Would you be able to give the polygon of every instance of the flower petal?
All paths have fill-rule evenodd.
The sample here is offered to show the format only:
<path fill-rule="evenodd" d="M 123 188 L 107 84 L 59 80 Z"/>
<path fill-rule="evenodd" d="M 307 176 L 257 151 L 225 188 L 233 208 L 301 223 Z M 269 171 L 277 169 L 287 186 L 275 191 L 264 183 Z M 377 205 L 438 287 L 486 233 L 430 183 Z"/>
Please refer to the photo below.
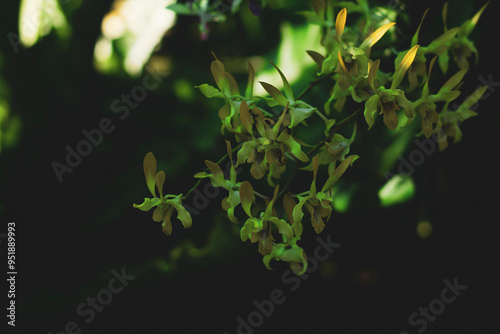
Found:
<path fill-rule="evenodd" d="M 251 211 L 250 211 L 252 203 L 254 198 L 252 185 L 247 181 L 241 182 L 239 194 L 240 192 L 240 198 L 242 206 L 246 214 L 250 217 L 252 217 Z"/>
<path fill-rule="evenodd" d="M 263 87 L 276 102 L 282 106 L 287 106 L 285 105 L 289 102 L 288 101 L 284 95 L 275 87 L 265 82 L 259 81 L 259 82 Z"/>
<path fill-rule="evenodd" d="M 380 40 L 387 31 L 396 24 L 395 22 L 391 22 L 391 23 L 386 24 L 379 28 L 375 31 L 367 38 L 365 40 L 361 45 L 359 48 L 365 51 L 373 46 L 376 42 Z"/>
<path fill-rule="evenodd" d="M 399 65 L 394 75 L 394 77 L 391 85 L 391 89 L 393 89 L 397 88 L 403 79 L 408 69 L 411 65 L 413 62 L 416 56 L 418 49 L 421 45 L 416 45 L 410 49 L 406 54 Z"/>
<path fill-rule="evenodd" d="M 155 196 L 156 198 L 155 187 L 155 181 L 157 165 L 155 157 L 152 152 L 150 152 L 146 154 L 146 155 L 143 162 L 143 167 L 146 180 L 147 186 L 154 198 Z"/>
<path fill-rule="evenodd" d="M 336 19 L 335 26 L 336 33 L 337 39 L 339 42 L 340 43 L 343 33 L 346 22 L 347 12 L 346 8 L 343 8 L 338 14 Z"/>

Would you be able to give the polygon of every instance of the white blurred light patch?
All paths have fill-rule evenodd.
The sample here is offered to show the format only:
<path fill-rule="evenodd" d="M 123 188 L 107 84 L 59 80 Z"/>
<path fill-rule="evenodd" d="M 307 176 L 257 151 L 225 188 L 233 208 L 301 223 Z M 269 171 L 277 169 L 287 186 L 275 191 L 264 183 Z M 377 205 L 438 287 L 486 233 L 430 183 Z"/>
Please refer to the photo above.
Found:
<path fill-rule="evenodd" d="M 163 37 L 166 31 L 172 27 L 175 23 L 176 16 L 174 12 L 165 8 L 176 0 L 114 0 L 113 9 L 103 19 L 101 27 L 102 31 L 102 35 L 97 40 L 94 52 L 94 57 L 97 67 L 101 69 L 105 69 L 110 67 L 105 64 L 113 58 L 113 40 L 120 40 L 114 46 L 119 47 L 124 55 L 123 66 L 126 72 L 133 76 L 139 75 L 150 58 L 152 53 Z"/>
<path fill-rule="evenodd" d="M 281 36 L 281 40 L 277 55 L 276 64 L 284 74 L 291 86 L 298 80 L 301 73 L 301 66 L 313 66 L 314 62 L 307 54 L 305 50 L 320 50 L 322 47 L 320 43 L 321 27 L 314 25 L 306 25 L 294 26 L 286 22 L 280 26 Z M 267 70 L 261 71 L 256 76 L 256 82 L 263 81 L 271 84 L 279 89 L 283 89 L 283 84 L 278 73 L 273 67 L 269 67 Z M 254 86 L 254 95 L 268 96 L 268 94 L 260 84 Z"/>
<path fill-rule="evenodd" d="M 36 44 L 39 38 L 49 34 L 52 28 L 57 29 L 64 36 L 69 30 L 69 26 L 57 0 L 22 0 L 20 4 L 19 19 L 18 23 L 21 43 L 24 47 L 28 48 Z"/>

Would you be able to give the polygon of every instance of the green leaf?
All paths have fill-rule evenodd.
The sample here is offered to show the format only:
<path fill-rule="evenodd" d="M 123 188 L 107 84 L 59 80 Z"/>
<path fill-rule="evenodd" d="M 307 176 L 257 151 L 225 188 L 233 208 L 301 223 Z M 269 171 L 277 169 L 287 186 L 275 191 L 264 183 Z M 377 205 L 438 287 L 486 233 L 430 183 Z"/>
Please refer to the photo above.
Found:
<path fill-rule="evenodd" d="M 195 88 L 198 88 L 207 98 L 211 98 L 215 97 L 224 98 L 224 94 L 216 88 L 210 85 L 206 84 L 201 84 L 203 85 L 195 86 Z"/>

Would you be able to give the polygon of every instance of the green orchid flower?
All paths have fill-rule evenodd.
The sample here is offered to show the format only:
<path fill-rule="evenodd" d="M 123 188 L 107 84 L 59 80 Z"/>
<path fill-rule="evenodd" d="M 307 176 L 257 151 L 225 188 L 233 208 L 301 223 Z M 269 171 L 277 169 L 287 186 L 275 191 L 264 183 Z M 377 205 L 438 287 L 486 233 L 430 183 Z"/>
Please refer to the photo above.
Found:
<path fill-rule="evenodd" d="M 423 77 L 427 74 L 426 59 L 426 55 L 433 54 L 439 57 L 448 51 L 449 47 L 449 42 L 460 32 L 461 28 L 454 28 L 444 33 L 433 41 L 427 46 L 420 46 L 417 51 L 414 59 L 407 71 L 409 84 L 410 84 L 409 89 L 411 91 L 419 85 L 419 77 Z M 420 23 L 411 41 L 411 48 L 412 48 L 419 44 L 419 33 L 429 9 L 428 8 L 423 15 Z M 395 60 L 395 66 L 401 63 L 402 59 L 407 53 L 407 50 L 399 53 Z"/>
<path fill-rule="evenodd" d="M 283 261 L 289 262 L 291 270 L 298 276 L 302 275 L 306 272 L 308 265 L 307 261 L 307 257 L 303 249 L 297 245 L 294 239 L 290 244 L 286 245 L 282 243 L 274 244 L 272 250 L 270 254 L 263 257 L 263 262 L 268 270 L 273 270 L 270 266 L 270 261 L 274 259 L 274 260 Z"/>
<path fill-rule="evenodd" d="M 278 72 L 282 80 L 284 88 L 284 94 L 271 84 L 264 82 L 259 82 L 271 97 L 271 99 L 264 99 L 269 106 L 272 107 L 279 105 L 287 109 L 290 117 L 284 120 L 283 125 L 291 128 L 292 129 L 310 117 L 318 109 L 301 100 L 295 100 L 293 91 L 288 81 L 280 69 L 272 62 L 271 63 Z"/>
<path fill-rule="evenodd" d="M 350 151 L 350 146 L 354 141 L 356 135 L 357 129 L 357 124 L 355 121 L 353 128 L 353 132 L 350 139 L 346 138 L 340 134 L 336 133 L 330 141 L 325 142 L 324 146 L 321 147 L 318 153 L 319 157 L 319 165 L 328 165 L 328 170 L 329 176 L 333 174 L 336 168 L 337 164 L 343 162 L 346 156 Z M 312 162 L 306 167 L 300 169 L 302 170 L 313 171 L 313 166 Z"/>
<path fill-rule="evenodd" d="M 325 104 L 325 111 L 328 116 L 330 113 L 330 105 L 334 100 L 337 101 L 334 106 L 337 111 L 341 111 L 344 105 L 346 96 L 351 95 L 356 102 L 366 101 L 372 94 L 363 94 L 359 95 L 358 91 L 362 91 L 366 86 L 365 82 L 369 75 L 369 71 L 372 63 L 369 57 L 372 47 L 396 24 L 392 22 L 387 23 L 380 27 L 372 33 L 356 48 L 353 42 L 349 43 L 342 42 L 343 33 L 347 14 L 345 7 L 337 16 L 336 27 L 337 38 L 339 47 L 335 54 L 331 52 L 322 63 L 322 70 L 320 74 L 326 74 L 333 73 L 336 82 L 329 98 Z"/>
<path fill-rule="evenodd" d="M 221 204 L 222 208 L 226 211 L 228 216 L 231 221 L 236 223 L 238 221 L 234 213 L 235 209 L 241 202 L 239 189 L 242 182 L 237 182 L 237 172 L 232 157 L 232 147 L 230 142 L 226 140 L 227 153 L 231 163 L 231 166 L 229 175 L 229 179 L 226 179 L 222 170 L 217 164 L 208 160 L 205 160 L 205 164 L 211 173 L 201 172 L 194 175 L 195 178 L 209 178 L 213 187 L 222 187 L 228 191 L 228 196 L 223 199 Z"/>
<path fill-rule="evenodd" d="M 448 144 L 448 138 L 453 138 L 453 143 L 458 143 L 462 137 L 462 133 L 459 127 L 460 123 L 471 117 L 475 116 L 478 114 L 471 109 L 480 99 L 488 89 L 488 86 L 483 86 L 479 88 L 472 94 L 458 107 L 456 111 L 448 111 L 448 103 L 445 104 L 442 111 L 439 115 L 439 119 L 434 130 L 438 137 L 438 142 L 439 150 L 441 151 L 447 148 Z"/>
<path fill-rule="evenodd" d="M 438 123 L 439 117 L 436 108 L 436 102 L 442 102 L 449 103 L 457 98 L 461 94 L 457 89 L 461 84 L 461 82 L 467 71 L 467 69 L 461 70 L 451 77 L 441 88 L 436 94 L 430 95 L 429 92 L 429 81 L 431 72 L 435 62 L 438 57 L 436 56 L 431 60 L 426 82 L 422 90 L 421 98 L 416 101 L 412 104 L 416 113 L 421 119 L 421 126 L 422 132 L 428 139 L 434 131 L 433 126 Z"/>
<path fill-rule="evenodd" d="M 352 165 L 355 160 L 360 157 L 356 155 L 352 155 L 346 158 L 335 170 L 329 177 L 320 192 L 317 191 L 316 184 L 316 178 L 319 166 L 319 154 L 317 154 L 312 161 L 313 180 L 311 184 L 310 189 L 306 196 L 297 196 L 299 203 L 293 208 L 293 216 L 294 224 L 298 224 L 300 225 L 304 214 L 303 211 L 303 206 L 307 209 L 311 217 L 311 223 L 316 233 L 320 233 L 325 228 L 324 217 L 328 222 L 333 209 L 333 205 L 332 188 L 346 171 L 347 167 Z M 299 226 L 298 230 L 303 230 Z"/>
<path fill-rule="evenodd" d="M 448 30 L 446 20 L 447 22 L 447 17 L 448 1 L 443 7 L 442 13 L 444 26 L 445 30 L 445 34 L 450 31 L 457 30 L 458 34 L 454 34 L 453 38 L 446 42 L 447 47 L 445 51 L 440 54 L 438 61 L 443 73 L 447 73 L 450 56 L 450 51 L 453 56 L 453 59 L 460 69 L 465 69 L 469 67 L 468 59 L 473 53 L 477 64 L 478 58 L 478 52 L 473 42 L 468 37 L 474 29 L 487 6 L 489 2 L 484 5 L 472 18 L 463 23 L 461 27 Z"/>
<path fill-rule="evenodd" d="M 387 31 L 395 25 L 393 21 L 380 27 L 372 33 L 363 41 L 359 47 L 355 47 L 353 43 L 343 43 L 342 38 L 347 16 L 347 11 L 345 7 L 338 14 L 336 22 L 336 37 L 339 47 L 335 52 L 329 52 L 329 56 L 323 61 L 321 74 L 325 74 L 334 73 L 337 68 L 337 73 L 342 71 L 341 78 L 341 83 L 344 87 L 348 87 L 347 82 L 358 81 L 359 76 L 366 77 L 368 73 L 368 62 L 371 48 L 382 38 Z"/>
<path fill-rule="evenodd" d="M 241 129 L 241 121 L 239 115 L 240 106 L 242 101 L 246 101 L 247 104 L 253 105 L 253 91 L 255 76 L 255 71 L 251 63 L 248 61 L 248 72 L 249 70 L 247 89 L 246 87 L 245 96 L 240 95 L 240 91 L 235 79 L 230 73 L 226 72 L 223 63 L 217 59 L 211 63 L 211 71 L 218 88 L 212 86 L 207 84 L 203 84 L 199 86 L 194 86 L 197 88 L 208 98 L 220 98 L 225 100 L 226 104 L 220 108 L 218 115 L 222 122 L 221 131 L 223 135 L 225 129 L 233 133 L 238 133 Z"/>
<path fill-rule="evenodd" d="M 241 241 L 249 240 L 253 243 L 259 242 L 259 253 L 264 254 L 263 261 L 267 269 L 273 270 L 270 266 L 270 261 L 274 259 L 289 262 L 291 270 L 297 275 L 301 275 L 307 270 L 307 261 L 303 249 L 296 244 L 297 238 L 295 231 L 289 223 L 284 220 L 277 217 L 274 208 L 274 204 L 279 190 L 279 186 L 275 187 L 273 198 L 267 205 L 265 212 L 261 212 L 260 218 L 253 217 L 251 210 L 251 206 L 253 202 L 253 189 L 250 182 L 246 181 L 241 184 L 240 191 L 243 209 L 249 218 L 248 218 L 240 232 Z M 272 225 L 276 228 L 281 236 L 282 242 L 277 244 L 272 232 Z"/>
<path fill-rule="evenodd" d="M 245 101 L 242 101 L 240 108 L 240 116 L 247 135 L 243 137 L 245 141 L 237 155 L 237 165 L 247 162 L 252 164 L 250 172 L 255 179 L 261 179 L 266 173 L 270 171 L 268 179 L 269 184 L 272 185 L 271 177 L 278 178 L 284 172 L 286 164 L 286 154 L 289 153 L 298 160 L 305 162 L 308 161 L 308 157 L 301 149 L 301 145 L 292 137 L 292 129 L 285 124 L 288 108 L 283 111 L 276 123 L 271 119 L 265 118 L 262 112 L 257 108 L 249 109 Z"/>
<path fill-rule="evenodd" d="M 259 252 L 263 255 L 267 255 L 271 254 L 273 246 L 275 240 L 272 234 L 272 224 L 276 227 L 282 238 L 284 244 L 286 244 L 294 238 L 294 233 L 290 224 L 284 220 L 277 217 L 274 208 L 275 201 L 279 190 L 279 186 L 275 187 L 273 198 L 267 205 L 266 210 L 260 214 L 259 218 L 253 217 L 251 210 L 251 206 L 253 202 L 253 188 L 249 182 L 247 180 L 241 184 L 240 191 L 242 202 L 242 207 L 249 218 L 246 221 L 240 232 L 240 236 L 242 241 L 250 240 L 252 243 L 259 242 Z"/>
<path fill-rule="evenodd" d="M 163 171 L 156 173 L 157 165 L 156 160 L 153 154 L 150 151 L 145 157 L 143 164 L 144 172 L 147 186 L 154 198 L 145 198 L 143 204 L 133 204 L 133 207 L 144 211 L 148 211 L 155 207 L 157 207 L 153 213 L 153 220 L 156 222 L 162 222 L 162 231 L 167 235 L 171 235 L 172 229 L 171 217 L 174 211 L 177 211 L 177 217 L 186 229 L 192 226 L 192 219 L 190 214 L 182 205 L 182 194 L 178 195 L 167 195 L 163 196 L 163 186 L 165 179 L 165 175 Z M 156 192 L 155 185 L 158 190 L 160 196 L 156 197 Z"/>
<path fill-rule="evenodd" d="M 376 88 L 374 83 L 374 79 L 369 79 L 370 83 L 370 87 L 377 92 L 366 101 L 364 115 L 369 128 L 373 126 L 376 113 L 383 114 L 383 120 L 385 125 L 392 130 L 397 128 L 399 121 L 396 112 L 402 108 L 403 108 L 407 119 L 407 125 L 414 119 L 414 111 L 411 103 L 406 97 L 404 91 L 397 89 L 408 69 L 412 63 L 416 55 L 419 45 L 417 45 L 408 51 L 395 72 L 392 83 L 391 88 L 387 89 L 383 86 Z M 379 69 L 372 66 L 371 71 L 376 71 Z M 370 73 L 368 76 L 374 78 L 376 74 Z"/>

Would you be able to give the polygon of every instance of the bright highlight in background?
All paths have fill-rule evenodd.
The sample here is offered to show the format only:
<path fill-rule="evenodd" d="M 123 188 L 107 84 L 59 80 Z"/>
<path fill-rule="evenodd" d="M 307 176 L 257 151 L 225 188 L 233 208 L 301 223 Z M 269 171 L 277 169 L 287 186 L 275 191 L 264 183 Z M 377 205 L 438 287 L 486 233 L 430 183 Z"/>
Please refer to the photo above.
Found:
<path fill-rule="evenodd" d="M 176 14 L 172 11 L 165 8 L 176 1 L 175 0 L 116 0 L 113 4 L 113 9 L 104 16 L 101 26 L 102 34 L 97 40 L 94 51 L 94 58 L 96 66 L 99 70 L 108 71 L 116 67 L 116 61 L 119 54 L 114 51 L 113 47 L 119 48 L 121 54 L 123 54 L 124 59 L 119 59 L 127 73 L 131 75 L 139 75 L 150 58 L 152 53 L 156 47 L 161 41 L 166 31 L 172 27 L 175 23 Z"/>
<path fill-rule="evenodd" d="M 432 234 L 433 228 L 429 221 L 421 221 L 423 222 L 419 222 L 417 226 L 417 233 L 420 238 L 425 239 L 429 237 Z"/>
<path fill-rule="evenodd" d="M 404 177 L 400 175 L 395 175 L 378 191 L 378 196 L 380 200 L 382 206 L 386 207 L 405 202 L 413 197 L 415 193 L 415 185 L 411 177 Z"/>
<path fill-rule="evenodd" d="M 276 65 L 282 70 L 291 85 L 298 80 L 301 70 L 297 64 L 308 65 L 312 66 L 314 62 L 307 54 L 304 50 L 320 50 L 322 47 L 320 43 L 321 27 L 314 25 L 309 25 L 293 26 L 288 23 L 283 23 L 280 29 L 281 33 L 281 40 L 277 56 Z M 256 77 L 255 82 L 263 81 L 271 84 L 279 89 L 283 89 L 283 84 L 277 72 L 273 67 L 269 66 L 269 70 L 260 71 Z M 268 94 L 260 84 L 256 84 L 254 88 L 254 95 L 267 96 Z"/>
<path fill-rule="evenodd" d="M 68 24 L 59 4 L 56 0 L 22 0 L 20 4 L 19 19 L 19 26 L 20 40 L 23 46 L 28 48 L 36 44 L 39 38 L 49 34 L 52 28 L 54 28 L 62 35 L 67 35 L 70 29 Z"/>

